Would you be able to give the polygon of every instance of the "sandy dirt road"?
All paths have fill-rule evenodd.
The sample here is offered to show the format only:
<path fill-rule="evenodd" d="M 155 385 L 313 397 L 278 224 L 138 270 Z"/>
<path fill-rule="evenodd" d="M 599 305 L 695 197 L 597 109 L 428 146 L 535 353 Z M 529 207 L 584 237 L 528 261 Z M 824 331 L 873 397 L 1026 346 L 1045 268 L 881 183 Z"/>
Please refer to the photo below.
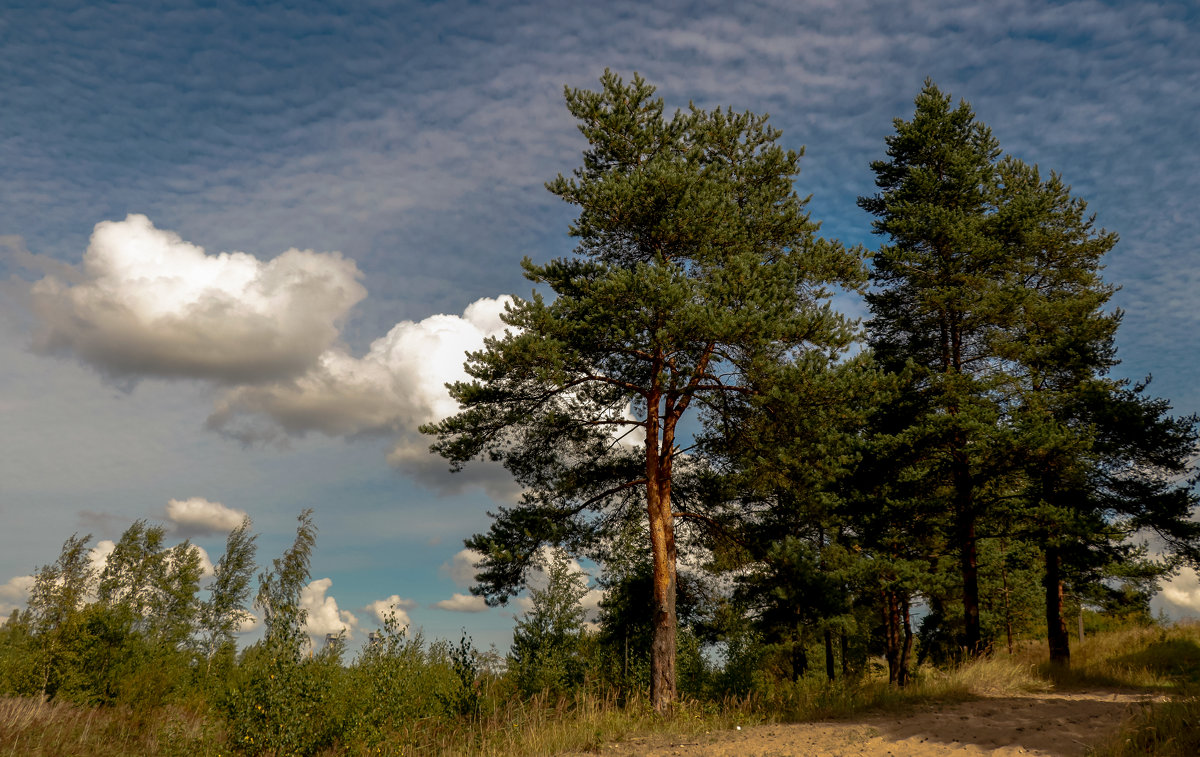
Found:
<path fill-rule="evenodd" d="M 605 745 L 599 753 L 606 756 L 769 757 L 938 757 L 942 755 L 1036 755 L 1054 757 L 1072 757 L 1085 754 L 1087 747 L 1116 730 L 1147 696 L 1107 692 L 1065 692 L 983 699 L 900 714 L 868 716 L 854 720 L 758 726 L 679 739 L 656 737 Z"/>

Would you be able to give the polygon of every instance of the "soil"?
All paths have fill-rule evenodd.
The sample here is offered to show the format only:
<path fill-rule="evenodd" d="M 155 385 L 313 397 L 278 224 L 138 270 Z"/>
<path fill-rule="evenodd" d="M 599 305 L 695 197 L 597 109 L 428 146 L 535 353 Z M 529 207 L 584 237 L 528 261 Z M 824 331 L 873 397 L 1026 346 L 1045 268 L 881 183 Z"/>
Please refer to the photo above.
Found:
<path fill-rule="evenodd" d="M 1084 755 L 1089 747 L 1117 730 L 1148 696 L 1128 693 L 1075 691 L 989 698 L 958 704 L 925 708 L 900 714 L 875 714 L 844 721 L 763 725 L 684 738 L 652 737 L 605 745 L 599 753 L 608 757 L 629 755 L 663 757 L 679 755 L 713 757 L 932 757 L 944 755 L 1037 755 L 1057 757 Z"/>

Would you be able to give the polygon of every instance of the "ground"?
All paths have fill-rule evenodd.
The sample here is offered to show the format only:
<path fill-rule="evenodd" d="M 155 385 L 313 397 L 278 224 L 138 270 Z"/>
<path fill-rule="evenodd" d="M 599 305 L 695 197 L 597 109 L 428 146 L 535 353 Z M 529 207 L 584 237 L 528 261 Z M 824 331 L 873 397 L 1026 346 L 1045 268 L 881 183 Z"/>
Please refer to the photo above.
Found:
<path fill-rule="evenodd" d="M 1127 717 L 1135 712 L 1138 704 L 1152 699 L 1148 695 L 1098 691 L 1074 691 L 985 698 L 965 703 L 924 708 L 904 713 L 866 715 L 843 721 L 764 725 L 679 739 L 663 737 L 641 738 L 604 746 L 599 754 L 613 757 L 620 755 L 663 757 L 679 755 L 711 757 L 938 757 L 942 755 L 1037 755 L 1047 757 L 1084 756 L 1088 747 L 1116 731 Z"/>

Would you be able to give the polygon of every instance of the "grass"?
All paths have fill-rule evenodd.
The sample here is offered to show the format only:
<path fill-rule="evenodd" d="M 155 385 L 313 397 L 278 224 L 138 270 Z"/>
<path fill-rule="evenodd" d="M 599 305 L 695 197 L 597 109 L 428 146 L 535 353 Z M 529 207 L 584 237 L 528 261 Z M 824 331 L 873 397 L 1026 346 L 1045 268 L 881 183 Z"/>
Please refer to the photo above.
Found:
<path fill-rule="evenodd" d="M 495 704 L 473 721 L 425 718 L 396 725 L 381 743 L 338 745 L 324 754 L 522 756 L 597 751 L 604 744 L 668 738 L 689 741 L 722 730 L 768 722 L 847 718 L 868 711 L 903 712 L 924 705 L 1043 692 L 1055 689 L 1092 688 L 1152 693 L 1168 699 L 1143 707 L 1119 734 L 1094 749 L 1096 757 L 1124 757 L 1143 754 L 1200 755 L 1200 624 L 1109 631 L 1072 646 L 1072 668 L 1064 671 L 1045 664 L 1045 643 L 1027 642 L 1010 655 L 1002 653 L 948 670 L 921 668 L 904 690 L 889 686 L 881 668 L 859 681 L 827 683 L 814 679 L 766 684 L 753 696 L 719 702 L 683 701 L 672 719 L 659 718 L 645 700 L 620 702 L 613 696 L 583 693 L 561 698 L 542 695 L 529 699 L 494 697 Z M 202 755 L 212 757 L 229 754 L 220 720 L 206 715 L 202 707 L 161 707 L 143 713 L 121 708 L 87 708 L 62 703 L 0 698 L 0 756 L 96 755 L 100 757 Z"/>
<path fill-rule="evenodd" d="M 1071 673 L 1070 682 L 1111 683 L 1137 690 L 1158 692 L 1168 696 L 1165 700 L 1147 703 L 1126 723 L 1120 732 L 1094 748 L 1092 754 L 1098 757 L 1125 757 L 1150 754 L 1168 757 L 1192 757 L 1200 753 L 1200 624 L 1193 623 L 1164 628 L 1141 629 L 1113 633 L 1098 637 L 1086 651 L 1090 653 L 1080 671 Z"/>
<path fill-rule="evenodd" d="M 468 738 L 450 740 L 443 745 L 443 754 L 465 754 L 485 757 L 515 755 L 548 755 L 571 751 L 597 751 L 604 744 L 663 735 L 690 737 L 762 721 L 740 702 L 728 702 L 722 707 L 691 701 L 681 702 L 673 718 L 665 719 L 657 715 L 644 699 L 619 704 L 613 696 L 580 695 L 550 702 L 540 696 L 528 701 L 514 701 L 492 716 L 474 724 Z"/>
<path fill-rule="evenodd" d="M 1164 757 L 1194 757 L 1200 753 L 1200 694 L 1192 693 L 1169 701 L 1149 704 L 1124 727 L 1120 733 L 1094 748 L 1091 754 L 1095 757 L 1130 757 L 1134 755 L 1160 755 Z"/>
<path fill-rule="evenodd" d="M 213 738 L 215 732 L 204 717 L 180 708 L 159 708 L 147 713 L 136 713 L 126 708 L 93 708 L 27 698 L 2 698 L 0 702 L 0 754 L 4 757 L 67 757 L 89 755 L 100 757 L 123 757 L 137 755 L 216 755 L 221 753 L 219 740 Z"/>

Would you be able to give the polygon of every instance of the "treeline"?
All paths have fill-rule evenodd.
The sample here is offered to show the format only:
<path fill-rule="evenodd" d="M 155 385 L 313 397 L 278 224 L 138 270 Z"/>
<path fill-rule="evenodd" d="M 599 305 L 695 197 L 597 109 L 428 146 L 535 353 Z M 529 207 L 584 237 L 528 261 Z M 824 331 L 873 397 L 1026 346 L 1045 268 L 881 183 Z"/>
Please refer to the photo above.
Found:
<path fill-rule="evenodd" d="M 697 504 L 710 518 L 709 541 L 739 574 L 737 594 L 768 634 L 800 644 L 823 635 L 828 660 L 832 635 L 878 628 L 893 682 L 905 683 L 916 636 L 920 655 L 939 661 L 979 655 L 1020 635 L 1046 634 L 1051 662 L 1069 661 L 1067 616 L 1089 608 L 1145 617 L 1159 578 L 1200 557 L 1200 524 L 1193 520 L 1197 418 L 1172 418 L 1169 403 L 1111 375 L 1121 312 L 1108 304 L 1116 288 L 1101 279 L 1102 258 L 1116 243 L 1060 178 L 1005 154 L 965 101 L 957 104 L 927 81 L 911 120 L 896 119 L 883 159 L 872 164 L 879 192 L 858 200 L 885 241 L 870 257 L 865 350 L 857 359 L 821 366 L 787 355 L 757 373 L 752 391 L 734 396 L 702 443 L 711 465 L 702 475 L 720 494 L 697 493 Z M 923 608 L 919 627 L 913 628 L 912 607 Z"/>
<path fill-rule="evenodd" d="M 310 578 L 309 563 L 317 532 L 309 511 L 300 516 L 295 542 L 258 575 L 258 589 L 251 602 L 263 619 L 263 639 L 238 651 L 234 638 L 248 618 L 255 570 L 255 539 L 248 519 L 228 536 L 225 553 L 202 588 L 201 554 L 187 542 L 166 547 L 163 528 L 138 521 L 127 530 L 99 569 L 93 566 L 90 537 L 71 536 L 56 561 L 38 570 L 26 609 L 14 611 L 0 629 L 0 696 L 30 697 L 126 711 L 130 729 L 172 717 L 156 714 L 173 707 L 201 717 L 207 728 L 195 736 L 197 749 L 217 746 L 250 754 L 313 754 L 352 747 L 364 753 L 381 744 L 407 749 L 420 740 L 406 731 L 423 722 L 436 736 L 438 723 L 452 725 L 479 715 L 485 661 L 466 638 L 457 647 L 445 641 L 426 642 L 419 633 L 410 635 L 392 617 L 352 662 L 345 660 L 343 642 L 311 650 L 300 594 Z M 186 734 L 174 733 L 173 754 L 186 746 Z"/>
<path fill-rule="evenodd" d="M 608 567 L 636 557 L 652 616 L 650 696 L 660 709 L 676 698 L 678 627 L 690 625 L 683 614 L 688 562 L 733 585 L 730 610 L 789 658 L 792 676 L 803 674 L 814 642 L 830 672 L 869 651 L 885 655 L 893 682 L 904 684 L 916 656 L 940 661 L 980 655 L 1024 633 L 1046 634 L 1053 662 L 1069 662 L 1068 616 L 1085 607 L 1144 616 L 1158 580 L 1184 563 L 1200 565 L 1200 523 L 1193 519 L 1197 417 L 1172 417 L 1169 403 L 1112 374 L 1121 312 L 1109 302 L 1117 287 L 1102 279 L 1103 257 L 1117 243 L 1061 178 L 1009 156 L 971 109 L 928 82 L 885 142 L 886 158 L 872 163 L 877 192 L 859 199 L 882 243 L 873 253 L 821 238 L 794 187 L 801 153 L 783 148 L 764 115 L 692 107 L 669 116 L 649 83 L 605 72 L 598 91 L 567 89 L 567 105 L 588 142 L 581 167 L 546 186 L 577 209 L 575 255 L 523 267 L 540 291 L 513 301 L 504 317 L 511 330 L 468 358 L 470 380 L 450 387 L 462 411 L 425 429 L 455 469 L 482 457 L 503 463 L 526 490 L 521 503 L 496 510 L 491 530 L 466 542 L 481 553 L 478 592 L 497 605 L 522 589 L 528 570 L 546 545 L 559 545 Z M 861 291 L 871 312 L 862 329 L 832 307 L 836 289 Z"/>

